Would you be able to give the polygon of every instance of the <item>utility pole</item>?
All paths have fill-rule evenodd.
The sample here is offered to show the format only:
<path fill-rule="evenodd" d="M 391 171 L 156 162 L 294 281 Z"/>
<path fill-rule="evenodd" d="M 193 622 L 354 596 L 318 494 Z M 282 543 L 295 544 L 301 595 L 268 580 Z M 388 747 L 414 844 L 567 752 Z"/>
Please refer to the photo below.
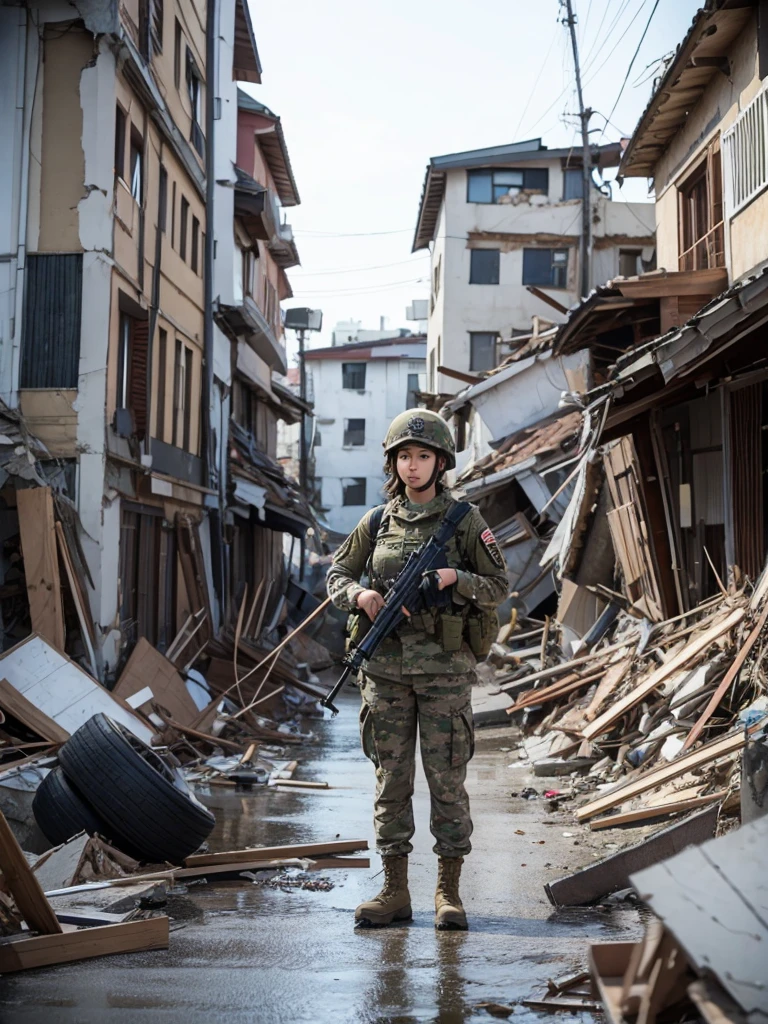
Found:
<path fill-rule="evenodd" d="M 578 50 L 575 28 L 576 21 L 572 6 L 572 0 L 561 0 L 561 5 L 567 8 L 567 17 L 562 20 L 569 28 L 573 54 L 583 149 L 582 188 L 582 228 L 580 242 L 580 290 L 582 299 L 588 295 L 591 285 L 592 240 L 591 207 L 591 155 L 589 139 L 589 121 L 593 112 L 590 108 L 584 108 Z"/>
<path fill-rule="evenodd" d="M 307 491 L 308 475 L 308 458 L 306 428 L 306 414 L 303 408 L 301 412 L 300 429 L 299 468 L 299 482 L 303 496 L 308 497 Z M 307 399 L 305 355 L 305 340 L 306 332 L 304 328 L 297 331 L 299 347 L 300 389 L 300 397 L 304 403 Z"/>

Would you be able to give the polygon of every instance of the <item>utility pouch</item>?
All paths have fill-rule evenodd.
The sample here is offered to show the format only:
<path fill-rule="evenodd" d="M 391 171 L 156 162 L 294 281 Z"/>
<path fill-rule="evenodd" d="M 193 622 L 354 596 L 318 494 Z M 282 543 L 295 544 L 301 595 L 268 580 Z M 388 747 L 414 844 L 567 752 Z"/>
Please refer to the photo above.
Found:
<path fill-rule="evenodd" d="M 440 640 L 443 650 L 447 653 L 457 652 L 461 649 L 464 629 L 464 624 L 462 616 L 458 615 L 442 614 L 439 616 L 440 632 Z"/>
<path fill-rule="evenodd" d="M 346 626 L 345 653 L 350 653 L 362 640 L 368 632 L 371 626 L 371 622 L 367 615 L 361 610 L 350 613 Z"/>
<path fill-rule="evenodd" d="M 466 635 L 469 646 L 476 658 L 486 658 L 498 634 L 499 628 L 498 614 L 494 611 L 480 611 L 467 617 L 466 624 Z"/>

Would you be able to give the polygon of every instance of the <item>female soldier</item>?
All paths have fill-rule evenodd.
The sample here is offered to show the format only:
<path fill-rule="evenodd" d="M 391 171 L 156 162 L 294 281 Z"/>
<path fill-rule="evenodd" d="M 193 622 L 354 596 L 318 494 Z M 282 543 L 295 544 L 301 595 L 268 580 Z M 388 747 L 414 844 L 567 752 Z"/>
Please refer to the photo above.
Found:
<path fill-rule="evenodd" d="M 360 722 L 363 750 L 376 766 L 375 826 L 378 852 L 383 856 L 385 879 L 381 893 L 356 909 L 356 922 L 362 925 L 383 925 L 412 918 L 407 879 L 407 861 L 415 828 L 411 800 L 414 791 L 416 730 L 418 724 L 422 761 L 432 798 L 430 827 L 439 859 L 435 927 L 467 930 L 467 920 L 458 892 L 460 871 L 473 829 L 465 785 L 466 767 L 474 748 L 471 690 L 477 653 L 486 653 L 497 626 L 494 610 L 507 596 L 508 582 L 504 560 L 493 536 L 476 507 L 470 505 L 449 545 L 446 564 L 432 575 L 433 585 L 419 610 L 382 643 L 361 674 L 362 699 Z M 385 438 L 388 504 L 382 510 L 370 510 L 338 550 L 327 577 L 328 592 L 336 606 L 375 619 L 388 590 L 409 555 L 436 531 L 449 509 L 457 504 L 440 483 L 445 471 L 455 466 L 455 445 L 447 423 L 436 413 L 414 408 L 394 419 Z M 359 582 L 367 574 L 368 588 Z"/>

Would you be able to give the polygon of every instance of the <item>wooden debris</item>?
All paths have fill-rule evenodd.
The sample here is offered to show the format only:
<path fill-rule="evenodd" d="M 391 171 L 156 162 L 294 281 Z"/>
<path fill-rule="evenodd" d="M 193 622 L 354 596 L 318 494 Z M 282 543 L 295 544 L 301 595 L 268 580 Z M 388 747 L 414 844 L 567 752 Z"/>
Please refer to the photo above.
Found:
<path fill-rule="evenodd" d="M 44 934 L 16 939 L 0 944 L 0 974 L 60 964 L 107 955 L 167 948 L 169 943 L 169 917 L 159 916 L 146 919 L 99 927 L 78 929 L 73 925 L 60 926 L 60 931 L 55 934 Z"/>
<path fill-rule="evenodd" d="M 0 679 L 0 708 L 21 722 L 34 733 L 50 743 L 57 744 L 63 744 L 69 739 L 70 733 L 37 707 L 9 683 L 8 679 Z"/>
<path fill-rule="evenodd" d="M 114 694 L 126 700 L 146 687 L 151 689 L 153 698 L 157 701 L 172 719 L 187 727 L 201 716 L 196 706 L 174 664 L 142 637 L 137 643 L 113 691 Z M 213 710 L 207 717 L 210 721 L 214 714 Z M 204 725 L 197 727 L 204 730 Z"/>
<path fill-rule="evenodd" d="M 666 815 L 683 813 L 713 803 L 718 803 L 727 796 L 727 791 L 719 791 L 711 794 L 677 801 L 673 800 L 659 804 L 651 804 L 629 811 L 598 819 L 590 822 L 590 829 L 594 831 L 609 828 L 618 827 L 628 824 L 640 825 L 652 819 Z"/>
<path fill-rule="evenodd" d="M 626 848 L 570 875 L 547 884 L 545 890 L 552 904 L 556 906 L 573 906 L 587 904 L 618 890 L 629 887 L 631 874 L 666 858 L 693 844 L 702 843 L 714 835 L 717 822 L 717 807 L 712 807 L 665 828 L 639 843 Z"/>
<path fill-rule="evenodd" d="M 31 487 L 16 491 L 17 506 L 25 575 L 33 631 L 38 633 L 58 650 L 63 652 L 65 645 L 65 632 L 52 492 L 50 487 Z"/>
<path fill-rule="evenodd" d="M 248 862 L 260 859 L 272 859 L 276 857 L 314 857 L 356 852 L 369 849 L 367 840 L 335 840 L 321 843 L 298 844 L 283 846 L 249 848 L 242 850 L 193 855 L 185 859 L 184 867 L 213 865 L 223 863 Z"/>

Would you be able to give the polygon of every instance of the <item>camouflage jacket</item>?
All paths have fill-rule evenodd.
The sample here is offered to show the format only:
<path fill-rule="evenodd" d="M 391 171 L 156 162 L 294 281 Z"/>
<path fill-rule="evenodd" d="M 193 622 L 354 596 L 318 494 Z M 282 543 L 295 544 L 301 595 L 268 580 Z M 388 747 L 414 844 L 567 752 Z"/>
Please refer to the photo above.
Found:
<path fill-rule="evenodd" d="M 493 610 L 507 597 L 509 588 L 505 562 L 492 533 L 476 507 L 462 520 L 448 548 L 447 564 L 457 570 L 458 580 L 452 589 L 454 610 L 458 612 L 470 605 Z M 371 588 L 385 594 L 409 555 L 434 533 L 454 500 L 445 490 L 426 505 L 417 505 L 400 496 L 387 504 L 376 541 L 371 566 Z M 426 613 L 400 626 L 395 636 L 386 639 L 366 667 L 367 674 L 397 679 L 405 675 L 460 674 L 471 670 L 477 661 L 465 641 L 458 652 L 445 652 L 436 638 Z M 335 606 L 348 611 L 356 610 L 357 597 L 365 588 L 359 581 L 367 571 L 371 553 L 370 510 L 335 554 L 327 578 L 328 592 Z"/>

